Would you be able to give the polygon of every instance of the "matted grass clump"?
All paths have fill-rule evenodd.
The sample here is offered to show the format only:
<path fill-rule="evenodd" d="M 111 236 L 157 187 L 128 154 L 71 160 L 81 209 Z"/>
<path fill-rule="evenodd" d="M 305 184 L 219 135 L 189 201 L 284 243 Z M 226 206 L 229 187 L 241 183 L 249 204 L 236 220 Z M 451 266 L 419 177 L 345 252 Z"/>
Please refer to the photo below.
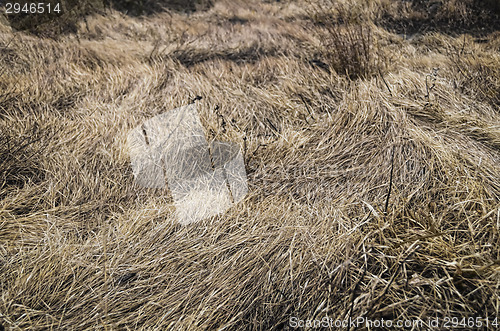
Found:
<path fill-rule="evenodd" d="M 406 321 L 418 324 L 415 329 L 430 330 L 429 319 L 458 318 L 493 322 L 500 315 L 500 138 L 498 33 L 452 35 L 436 29 L 410 36 L 398 35 L 381 27 L 379 13 L 390 9 L 384 0 L 328 2 L 290 1 L 281 2 L 220 0 L 207 10 L 190 13 L 168 11 L 135 18 L 110 9 L 76 21 L 74 33 L 58 35 L 57 40 L 15 31 L 5 24 L 0 25 L 0 323 L 5 329 L 258 329 L 262 330 L 291 328 L 300 321 L 329 319 L 341 321 L 352 319 Z M 135 186 L 126 144 L 127 132 L 153 116 L 188 103 L 199 95 L 198 109 L 209 140 L 238 142 L 244 153 L 249 189 L 248 197 L 225 213 L 185 227 L 178 224 L 168 192 Z"/>

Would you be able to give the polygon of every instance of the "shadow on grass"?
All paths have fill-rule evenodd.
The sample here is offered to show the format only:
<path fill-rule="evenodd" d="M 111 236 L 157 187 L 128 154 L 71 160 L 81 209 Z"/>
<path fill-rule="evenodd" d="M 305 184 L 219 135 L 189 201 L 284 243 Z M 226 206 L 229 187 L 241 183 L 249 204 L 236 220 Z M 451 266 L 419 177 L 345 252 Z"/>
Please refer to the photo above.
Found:
<path fill-rule="evenodd" d="M 270 57 L 282 55 L 286 55 L 277 48 L 272 47 L 268 49 L 265 49 L 255 44 L 247 47 L 243 47 L 236 49 L 207 50 L 187 49 L 179 49 L 172 52 L 169 56 L 175 59 L 186 67 L 191 67 L 197 64 L 215 60 L 230 61 L 237 63 L 255 63 L 265 57 L 271 56 Z"/>
<path fill-rule="evenodd" d="M 189 13 L 201 10 L 206 10 L 212 6 L 213 2 L 212 0 L 141 0 L 137 1 L 127 0 L 120 0 L 116 1 L 108 0 L 103 0 L 107 6 L 132 16 L 151 15 L 166 10 L 170 10 Z"/>
<path fill-rule="evenodd" d="M 86 0 L 82 1 L 72 0 L 48 0 L 43 3 L 43 14 L 36 14 L 30 13 L 31 4 L 28 0 L 18 1 L 20 6 L 15 14 L 16 9 L 11 8 L 12 14 L 4 14 L 9 24 L 15 31 L 23 31 L 40 37 L 55 38 L 61 35 L 76 33 L 77 29 L 77 23 L 86 16 L 91 14 L 98 13 L 104 14 L 108 10 L 112 9 L 117 10 L 129 16 L 136 16 L 152 15 L 161 11 L 170 10 L 188 13 L 200 10 L 206 10 L 212 6 L 213 0 L 141 0 L 137 1 L 125 0 Z M 4 4 L 0 4 L 2 14 L 6 12 L 6 8 Z M 34 7 L 33 10 L 39 10 Z"/>
<path fill-rule="evenodd" d="M 413 0 L 409 1 L 398 1 L 390 10 L 384 9 L 379 14 L 379 18 L 376 23 L 380 26 L 392 32 L 409 35 L 430 32 L 438 32 L 454 36 L 466 33 L 476 37 L 482 37 L 496 31 L 500 31 L 500 2 L 494 0 L 490 1 L 468 0 L 459 0 L 454 2 L 450 0 L 444 1 Z"/>

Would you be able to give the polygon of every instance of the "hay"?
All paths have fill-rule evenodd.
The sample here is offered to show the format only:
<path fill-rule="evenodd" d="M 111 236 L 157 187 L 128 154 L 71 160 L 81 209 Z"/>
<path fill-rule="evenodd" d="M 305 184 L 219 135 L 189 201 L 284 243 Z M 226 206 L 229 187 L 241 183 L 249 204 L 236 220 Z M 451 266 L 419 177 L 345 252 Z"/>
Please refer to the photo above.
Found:
<path fill-rule="evenodd" d="M 348 50 L 356 51 L 364 34 L 356 36 L 357 31 L 370 31 L 369 47 L 374 50 L 354 59 L 366 62 L 367 71 L 353 76 L 342 72 L 326 51 L 332 40 L 321 39 L 330 29 L 317 20 L 335 13 L 330 4 L 314 7 L 314 3 L 218 1 L 208 10 L 188 15 L 171 11 L 137 19 L 116 12 L 91 16 L 78 23 L 76 34 L 63 35 L 58 40 L 42 39 L 0 27 L 0 279 L 0 324 L 10 329 L 158 329 L 279 329 L 289 326 L 291 319 L 353 318 L 407 320 L 450 317 L 495 317 L 499 316 L 500 146 L 498 32 L 478 40 L 475 35 L 455 36 L 436 31 L 405 38 L 376 25 L 380 10 L 393 13 L 385 1 L 371 1 L 367 6 L 344 0 L 347 10 L 363 19 L 349 23 L 367 27 L 333 35 L 336 44 L 355 42 Z M 186 104 L 199 94 L 198 109 L 209 140 L 230 141 L 243 145 L 249 192 L 242 203 L 223 214 L 185 227 L 177 224 L 171 197 L 155 190 L 136 187 L 126 146 L 128 131 L 164 110 Z"/>

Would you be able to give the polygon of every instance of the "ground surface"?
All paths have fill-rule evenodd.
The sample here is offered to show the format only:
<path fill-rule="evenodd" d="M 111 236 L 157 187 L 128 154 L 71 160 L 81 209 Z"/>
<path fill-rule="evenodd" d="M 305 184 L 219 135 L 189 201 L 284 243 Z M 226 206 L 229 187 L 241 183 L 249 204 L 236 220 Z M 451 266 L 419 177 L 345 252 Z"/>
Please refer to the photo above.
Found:
<path fill-rule="evenodd" d="M 75 29 L 50 38 L 11 29 L 4 19 L 0 25 L 0 322 L 6 329 L 218 329 L 278 329 L 290 327 L 291 319 L 354 318 L 425 321 L 431 318 L 498 318 L 500 310 L 500 36 L 492 18 L 497 8 L 470 11 L 470 1 L 358 1 L 310 3 L 302 1 L 220 1 L 205 9 L 189 13 L 166 11 L 137 17 L 106 9 L 76 22 Z M 248 197 L 224 214 L 186 227 L 178 224 L 165 192 L 145 190 L 135 186 L 125 142 L 128 131 L 154 115 L 189 103 L 195 96 L 203 96 L 197 106 L 209 140 L 234 141 L 244 150 L 249 188 Z"/>

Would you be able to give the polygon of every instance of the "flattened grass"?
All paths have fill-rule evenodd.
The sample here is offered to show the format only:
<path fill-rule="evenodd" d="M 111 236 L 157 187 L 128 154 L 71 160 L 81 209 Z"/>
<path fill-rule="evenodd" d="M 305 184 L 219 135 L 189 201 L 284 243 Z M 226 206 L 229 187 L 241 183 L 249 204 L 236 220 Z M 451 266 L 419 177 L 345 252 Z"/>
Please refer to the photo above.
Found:
<path fill-rule="evenodd" d="M 91 16 L 78 23 L 76 35 L 61 36 L 58 41 L 12 32 L 2 25 L 0 39 L 0 231 L 0 324 L 13 329 L 76 328 L 163 329 L 282 329 L 291 319 L 352 318 L 425 320 L 430 317 L 497 317 L 499 313 L 500 257 L 500 120 L 498 110 L 498 33 L 479 41 L 472 36 L 450 36 L 436 32 L 404 38 L 364 20 L 352 24 L 369 24 L 371 43 L 390 61 L 365 63 L 370 73 L 351 76 L 341 71 L 320 37 L 329 32 L 304 4 L 218 1 L 210 10 L 189 15 L 171 12 L 133 19 L 117 12 Z M 165 193 L 135 187 L 125 143 L 127 131 L 156 114 L 186 104 L 197 94 L 203 97 L 198 108 L 209 139 L 237 141 L 244 151 L 250 191 L 245 200 L 224 214 L 186 227 L 176 223 L 174 208 Z M 374 9 L 384 4 L 374 1 L 368 7 L 358 6 L 361 17 L 375 18 Z M 327 18 L 331 8 L 325 5 L 319 9 Z"/>

